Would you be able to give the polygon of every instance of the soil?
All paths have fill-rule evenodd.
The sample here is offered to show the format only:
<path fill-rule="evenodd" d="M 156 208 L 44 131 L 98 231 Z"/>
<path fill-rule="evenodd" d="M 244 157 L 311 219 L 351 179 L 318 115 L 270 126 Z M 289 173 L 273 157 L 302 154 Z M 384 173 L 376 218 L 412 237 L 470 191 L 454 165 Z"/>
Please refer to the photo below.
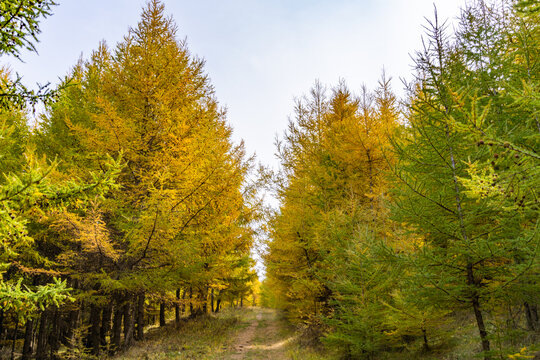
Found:
<path fill-rule="evenodd" d="M 233 345 L 231 356 L 228 358 L 234 360 L 247 359 L 266 359 L 279 360 L 290 359 L 287 353 L 287 345 L 294 340 L 280 316 L 276 310 L 261 308 L 254 308 L 255 315 L 250 321 L 249 325 L 240 331 Z"/>

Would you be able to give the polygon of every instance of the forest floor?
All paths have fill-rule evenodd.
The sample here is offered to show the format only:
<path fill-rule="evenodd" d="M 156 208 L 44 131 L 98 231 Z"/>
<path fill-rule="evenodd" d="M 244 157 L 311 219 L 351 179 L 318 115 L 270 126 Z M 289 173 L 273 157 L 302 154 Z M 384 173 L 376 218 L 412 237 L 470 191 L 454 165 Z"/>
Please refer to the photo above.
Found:
<path fill-rule="evenodd" d="M 243 360 L 338 360 L 340 355 L 330 353 L 308 341 L 307 336 L 289 324 L 280 310 L 255 307 L 237 309 L 224 309 L 221 313 L 204 316 L 194 319 L 185 319 L 178 324 L 172 322 L 166 326 L 149 329 L 143 341 L 137 343 L 126 352 L 108 360 Z M 394 360 L 469 360 L 478 358 L 479 346 L 476 328 L 467 314 L 455 315 L 454 322 L 440 328 L 430 339 L 431 352 L 425 353 L 422 349 L 422 341 L 411 343 L 404 351 L 378 354 L 377 359 Z M 452 340 L 447 339 L 447 333 L 460 329 Z M 536 343 L 538 339 L 528 339 L 527 343 Z"/>
<path fill-rule="evenodd" d="M 278 360 L 298 359 L 307 360 L 320 360 L 329 358 L 315 349 L 299 344 L 297 332 L 287 322 L 279 311 L 272 309 L 252 307 L 240 309 L 225 309 L 222 313 L 193 320 L 186 320 L 178 325 L 172 324 L 165 327 L 150 330 L 145 339 L 126 352 L 114 358 L 116 360 L 178 360 L 182 359 L 213 360 L 267 359 Z"/>

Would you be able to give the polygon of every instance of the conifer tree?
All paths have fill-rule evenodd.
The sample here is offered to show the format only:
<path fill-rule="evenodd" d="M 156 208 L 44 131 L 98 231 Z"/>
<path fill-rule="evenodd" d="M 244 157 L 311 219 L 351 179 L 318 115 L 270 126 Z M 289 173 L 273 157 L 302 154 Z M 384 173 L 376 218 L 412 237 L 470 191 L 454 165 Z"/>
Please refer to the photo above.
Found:
<path fill-rule="evenodd" d="M 373 261 L 377 242 L 388 237 L 389 231 L 382 226 L 386 220 L 383 199 L 387 196 L 385 173 L 388 168 L 389 135 L 397 125 L 397 111 L 388 80 L 383 77 L 375 96 L 364 88 L 359 98 L 352 95 L 343 82 L 335 88 L 329 100 L 318 83 L 313 89 L 311 98 L 296 105 L 296 122 L 291 122 L 279 149 L 286 178 L 280 190 L 282 205 L 272 224 L 271 240 L 266 261 L 268 273 L 267 284 L 273 288 L 275 301 L 285 308 L 292 319 L 306 323 L 315 331 L 328 331 L 327 342 L 339 348 L 349 356 L 367 356 L 376 352 L 384 344 L 382 298 L 389 297 L 392 282 L 386 265 L 380 266 Z"/>
<path fill-rule="evenodd" d="M 41 151 L 62 160 L 61 169 L 81 177 L 87 168 L 99 169 L 108 156 L 122 156 L 125 166 L 118 179 L 121 187 L 110 192 L 105 199 L 80 209 L 77 216 L 58 216 L 52 220 L 51 235 L 61 239 L 62 252 L 55 258 L 63 269 L 76 270 L 71 274 L 79 291 L 78 304 L 90 309 L 90 326 L 86 342 L 97 355 L 101 350 L 99 322 L 113 322 L 111 344 L 104 345 L 113 351 L 130 346 L 134 340 L 143 340 L 147 298 L 155 298 L 163 321 L 169 303 L 180 288 L 190 290 L 193 314 L 205 313 L 211 286 L 222 290 L 246 287 L 253 275 L 249 252 L 254 237 L 250 225 L 257 214 L 253 188 L 245 181 L 252 160 L 246 158 L 242 143 L 234 146 L 224 110 L 220 109 L 204 70 L 204 61 L 191 56 L 185 43 L 176 39 L 177 28 L 172 19 L 166 16 L 162 2 L 150 1 L 142 13 L 141 20 L 112 52 L 103 42 L 87 61 L 79 61 L 70 76 L 75 84 L 64 89 L 58 102 L 50 107 L 49 115 L 41 129 L 38 141 Z M 122 328 L 125 340 L 120 344 Z"/>
<path fill-rule="evenodd" d="M 486 315 L 495 310 L 502 310 L 496 305 L 502 301 L 507 302 L 515 293 L 512 284 L 530 272 L 531 265 L 537 262 L 534 252 L 537 225 L 529 220 L 530 213 L 520 211 L 508 213 L 515 198 L 514 192 L 529 192 L 527 184 L 519 191 L 519 173 L 525 174 L 537 165 L 515 160 L 522 156 L 518 152 L 536 148 L 535 142 L 521 138 L 525 133 L 533 134 L 520 119 L 524 115 L 519 108 L 507 107 L 509 102 L 506 81 L 512 78 L 512 67 L 507 56 L 511 51 L 506 42 L 509 26 L 504 20 L 512 17 L 507 8 L 500 9 L 478 2 L 463 10 L 460 26 L 454 40 L 449 38 L 443 26 L 435 20 L 432 24 L 426 48 L 417 54 L 417 81 L 411 87 L 407 134 L 395 146 L 400 160 L 395 172 L 401 184 L 396 187 L 396 218 L 412 227 L 421 238 L 410 259 L 416 268 L 417 292 L 426 305 L 435 304 L 447 309 L 470 309 L 475 317 L 485 359 L 491 358 L 492 353 Z M 500 141 L 502 134 L 511 135 L 506 144 Z M 517 172 L 515 165 L 526 165 Z M 511 138 L 520 141 L 520 145 L 514 144 Z"/>
<path fill-rule="evenodd" d="M 39 101 L 49 102 L 53 96 L 43 86 L 36 92 L 29 90 L 20 83 L 20 78 L 13 80 L 4 69 L 0 73 L 0 158 L 0 170 L 3 176 L 0 182 L 0 233 L 1 237 L 0 254 L 0 339 L 4 334 L 5 326 L 8 320 L 13 320 L 15 326 L 14 333 L 16 338 L 18 328 L 26 327 L 24 345 L 22 353 L 23 359 L 27 359 L 31 352 L 29 345 L 33 334 L 35 318 L 44 308 L 51 306 L 57 307 L 70 299 L 67 282 L 60 280 L 61 274 L 54 270 L 50 260 L 40 251 L 39 230 L 51 213 L 66 212 L 71 205 L 84 202 L 114 188 L 114 178 L 120 167 L 118 163 L 108 160 L 104 162 L 102 170 L 87 175 L 87 181 L 61 176 L 57 171 L 57 163 L 37 158 L 34 151 L 27 115 L 32 106 Z M 53 1 L 2 2 L 0 33 L 1 39 L 0 54 L 18 56 L 21 46 L 33 51 L 39 28 L 39 18 L 49 15 Z M 11 357 L 15 356 L 11 347 Z"/>

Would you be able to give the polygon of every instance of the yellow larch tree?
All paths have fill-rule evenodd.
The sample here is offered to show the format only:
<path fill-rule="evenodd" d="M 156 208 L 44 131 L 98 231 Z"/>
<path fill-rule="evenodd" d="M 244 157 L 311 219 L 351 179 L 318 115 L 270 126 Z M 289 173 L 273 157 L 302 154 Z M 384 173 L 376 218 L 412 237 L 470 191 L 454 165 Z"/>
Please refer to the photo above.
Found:
<path fill-rule="evenodd" d="M 84 168 L 99 168 L 108 156 L 121 157 L 124 167 L 118 181 L 121 187 L 93 206 L 80 211 L 81 220 L 58 216 L 56 230 L 74 233 L 70 252 L 64 252 L 57 260 L 69 268 L 77 251 L 98 251 L 99 261 L 88 262 L 81 271 L 72 275 L 74 279 L 86 279 L 75 284 L 83 294 L 92 289 L 92 295 L 80 299 L 90 305 L 91 326 L 86 341 L 97 355 L 106 334 L 111 332 L 111 349 L 129 346 L 134 339 L 143 339 L 145 301 L 149 296 L 161 305 L 162 319 L 165 306 L 182 287 L 184 293 L 189 287 L 195 308 L 205 310 L 210 287 L 219 285 L 224 290 L 240 263 L 249 270 L 253 263 L 239 260 L 248 258 L 253 236 L 249 226 L 256 213 L 256 203 L 247 201 L 250 192 L 246 177 L 252 160 L 247 159 L 242 144 L 234 146 L 224 110 L 220 109 L 204 69 L 204 61 L 191 55 L 185 43 L 177 40 L 177 29 L 172 19 L 166 16 L 162 2 L 152 0 L 143 12 L 141 20 L 112 51 L 103 42 L 87 61 L 80 61 L 74 68 L 71 75 L 74 85 L 65 89 L 60 100 L 51 107 L 49 116 L 41 131 L 41 142 L 43 151 L 64 161 L 62 167 L 74 174 L 81 174 Z M 104 323 L 105 332 L 93 323 Z M 120 344 L 122 327 L 124 331 L 124 343 Z"/>

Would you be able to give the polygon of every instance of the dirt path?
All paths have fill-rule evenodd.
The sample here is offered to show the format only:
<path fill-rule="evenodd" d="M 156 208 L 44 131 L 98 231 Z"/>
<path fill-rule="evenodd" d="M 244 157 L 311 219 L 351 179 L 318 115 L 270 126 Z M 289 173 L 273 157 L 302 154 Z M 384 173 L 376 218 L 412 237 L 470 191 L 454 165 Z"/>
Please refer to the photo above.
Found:
<path fill-rule="evenodd" d="M 156 328 L 148 332 L 144 341 L 137 342 L 131 349 L 116 356 L 114 360 L 239 360 L 250 360 L 329 359 L 325 357 L 319 357 L 307 347 L 298 345 L 294 330 L 283 317 L 281 311 L 265 308 L 250 307 L 239 309 L 226 309 L 218 314 L 211 315 L 184 321 L 179 324 L 172 323 L 163 328 Z"/>
<path fill-rule="evenodd" d="M 229 359 L 237 360 L 242 359 L 266 359 L 279 360 L 290 359 L 287 353 L 287 346 L 294 338 L 286 328 L 277 311 L 271 309 L 255 308 L 253 317 L 251 318 L 248 326 L 239 332 L 233 346 L 233 351 Z"/>

